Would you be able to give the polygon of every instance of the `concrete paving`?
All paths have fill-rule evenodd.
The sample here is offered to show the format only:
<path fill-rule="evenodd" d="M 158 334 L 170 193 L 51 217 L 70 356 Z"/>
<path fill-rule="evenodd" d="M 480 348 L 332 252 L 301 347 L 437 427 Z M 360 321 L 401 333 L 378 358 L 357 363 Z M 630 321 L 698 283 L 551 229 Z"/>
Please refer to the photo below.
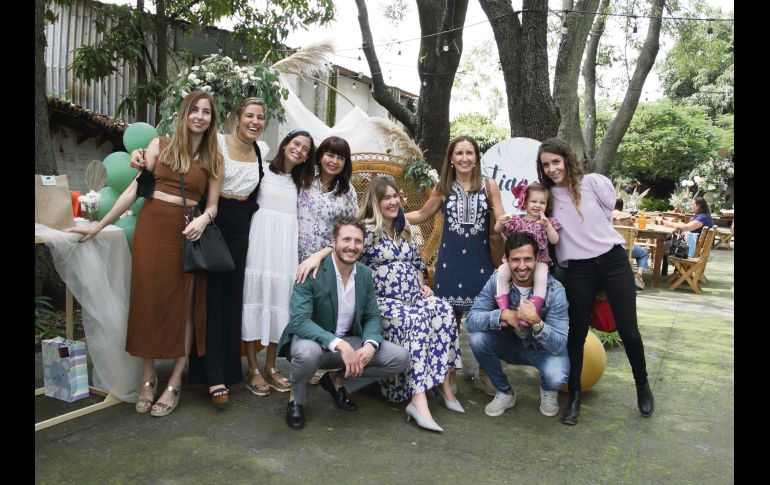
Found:
<path fill-rule="evenodd" d="M 404 405 L 392 405 L 380 397 L 376 384 L 353 395 L 360 409 L 355 412 L 338 411 L 324 390 L 312 385 L 306 409 L 307 425 L 302 431 L 291 431 L 283 421 L 287 394 L 254 397 L 241 383 L 233 387 L 227 409 L 214 409 L 201 386 L 183 386 L 179 408 L 164 419 L 134 413 L 133 404 L 123 403 L 35 433 L 36 483 L 258 484 L 299 482 L 314 483 L 734 483 L 734 250 L 713 250 L 706 273 L 711 281 L 703 285 L 703 294 L 694 294 L 687 286 L 670 293 L 666 288 L 648 288 L 638 293 L 638 314 L 656 406 L 654 416 L 644 419 L 638 412 L 631 370 L 622 348 L 607 351 L 607 369 L 598 384 L 585 393 L 578 426 L 567 426 L 539 413 L 538 377 L 535 368 L 506 365 L 505 369 L 519 396 L 516 406 L 497 418 L 487 417 L 482 409 L 491 398 L 474 388 L 470 378 L 477 365 L 468 346 L 468 333 L 462 333 L 464 370 L 458 374 L 459 397 L 467 414 L 451 413 L 432 397 L 428 400 L 435 419 L 446 431 L 442 434 L 431 433 L 405 421 Z M 36 422 L 99 401 L 95 396 L 72 404 L 45 397 L 35 398 Z M 36 354 L 36 388 L 42 386 L 41 354 Z M 170 370 L 169 362 L 159 366 L 162 386 Z M 286 362 L 279 358 L 278 369 L 288 376 Z M 566 394 L 559 394 L 560 406 L 566 405 Z"/>

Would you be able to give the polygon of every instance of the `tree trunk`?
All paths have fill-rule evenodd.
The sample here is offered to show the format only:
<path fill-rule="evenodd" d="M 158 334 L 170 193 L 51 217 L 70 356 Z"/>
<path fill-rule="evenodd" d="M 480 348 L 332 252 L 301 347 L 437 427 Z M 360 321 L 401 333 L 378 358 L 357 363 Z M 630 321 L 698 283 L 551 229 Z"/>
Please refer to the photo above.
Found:
<path fill-rule="evenodd" d="M 136 58 L 137 84 L 142 85 L 147 85 L 147 73 L 143 54 L 139 54 Z M 138 122 L 146 122 L 148 113 L 147 104 L 146 100 L 138 99 L 136 101 L 136 113 L 135 120 Z M 141 23 L 141 19 L 144 9 L 144 0 L 137 0 L 136 7 L 138 12 L 137 23 L 138 24 L 136 29 L 138 32 L 142 32 Z"/>
<path fill-rule="evenodd" d="M 415 115 L 395 97 L 391 95 L 389 87 L 385 84 L 382 70 L 374 46 L 373 38 L 369 24 L 367 7 L 364 0 L 356 0 L 356 4 L 359 12 L 358 18 L 363 42 L 363 50 L 369 66 L 374 85 L 372 95 L 377 102 L 388 110 L 388 112 L 404 125 L 409 132 L 413 135 L 415 131 L 415 126 L 416 122 Z"/>
<path fill-rule="evenodd" d="M 554 82 L 554 100 L 561 115 L 561 122 L 558 131 L 558 135 L 570 144 L 579 161 L 585 161 L 585 147 L 581 130 L 578 90 L 578 80 L 580 72 L 580 65 L 586 45 L 586 39 L 593 21 L 599 0 L 578 0 L 576 8 L 577 12 L 568 12 L 564 20 L 567 30 L 562 36 L 557 59 Z M 565 10 L 572 10 L 572 1 L 565 5 Z M 593 12 L 590 14 L 584 14 L 578 12 Z"/>
<path fill-rule="evenodd" d="M 440 170 L 448 143 L 450 128 L 449 111 L 452 87 L 463 49 L 462 34 L 469 0 L 424 0 L 417 3 L 422 38 L 419 52 L 418 69 L 421 81 L 421 85 L 416 117 L 415 140 L 425 154 L 425 160 L 435 169 Z"/>
<path fill-rule="evenodd" d="M 653 0 L 653 6 L 651 10 L 647 35 L 635 67 L 634 72 L 622 104 L 617 114 L 610 124 L 604 135 L 596 157 L 591 167 L 595 172 L 608 175 L 620 142 L 625 134 L 636 109 L 646 78 L 654 64 L 659 48 L 659 40 L 661 25 L 661 17 L 666 0 Z"/>
<path fill-rule="evenodd" d="M 492 27 L 499 53 L 501 66 L 506 86 L 511 136 L 526 137 L 542 140 L 556 136 L 561 117 L 550 93 L 547 46 L 547 27 L 548 9 L 547 0 L 524 0 L 521 22 L 514 12 L 510 0 L 479 0 L 482 7 Z"/>
<path fill-rule="evenodd" d="M 35 174 L 58 175 L 56 160 L 54 154 L 49 125 L 48 105 L 46 91 L 46 78 L 45 49 L 47 44 L 45 34 L 45 13 L 46 9 L 45 0 L 35 0 L 35 134 Z"/>
<path fill-rule="evenodd" d="M 167 27 L 168 23 L 165 12 L 165 0 L 155 0 L 156 10 L 156 18 L 157 58 L 157 69 L 155 77 L 156 82 L 160 82 L 160 90 L 166 88 L 168 77 L 167 71 L 168 53 Z M 158 91 L 155 109 L 155 122 L 158 123 L 160 119 L 160 105 L 162 101 L 160 98 L 160 93 Z"/>
<path fill-rule="evenodd" d="M 589 160 L 593 160 L 596 150 L 596 129 L 597 125 L 596 116 L 596 102 L 595 98 L 596 80 L 596 71 L 599 43 L 604 31 L 606 20 L 605 15 L 598 15 L 595 20 L 594 25 L 588 41 L 585 59 L 582 70 L 585 87 L 584 94 L 584 114 L 585 118 L 583 130 L 582 131 L 586 155 Z M 599 13 L 603 13 L 609 4 L 609 0 L 601 0 L 598 10 Z"/>
<path fill-rule="evenodd" d="M 359 24 L 362 32 L 363 48 L 372 76 L 374 87 L 373 97 L 410 131 L 415 141 L 424 153 L 426 162 L 440 170 L 449 137 L 449 106 L 454 78 L 462 52 L 462 32 L 469 0 L 421 0 L 417 2 L 422 37 L 417 68 L 422 82 L 416 114 L 411 111 L 392 95 L 386 85 L 373 43 L 365 0 L 355 0 L 359 13 Z"/>

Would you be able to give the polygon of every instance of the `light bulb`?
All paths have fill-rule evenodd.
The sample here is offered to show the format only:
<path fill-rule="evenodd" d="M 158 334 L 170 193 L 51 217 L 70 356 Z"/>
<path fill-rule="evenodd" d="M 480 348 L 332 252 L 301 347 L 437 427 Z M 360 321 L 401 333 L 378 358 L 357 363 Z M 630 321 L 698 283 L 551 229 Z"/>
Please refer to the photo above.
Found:
<path fill-rule="evenodd" d="M 356 89 L 356 84 L 354 81 L 352 84 L 352 89 L 356 90 L 354 89 Z"/>
<path fill-rule="evenodd" d="M 636 34 L 637 32 L 637 24 L 636 17 L 634 17 L 634 23 L 632 31 L 633 34 Z"/>
<path fill-rule="evenodd" d="M 565 21 L 562 25 L 562 27 L 561 31 L 562 35 L 566 35 L 568 30 L 567 24 Z"/>
<path fill-rule="evenodd" d="M 713 39 L 713 29 L 709 22 L 709 24 L 707 28 L 707 39 L 708 41 L 712 41 Z"/>
<path fill-rule="evenodd" d="M 314 80 L 313 85 L 314 89 L 317 88 L 318 85 L 316 80 L 315 82 Z"/>
<path fill-rule="evenodd" d="M 445 44 L 442 49 L 443 49 L 444 52 L 447 52 L 449 50 L 449 46 Z"/>
<path fill-rule="evenodd" d="M 427 81 L 423 80 L 422 84 L 423 86 L 427 86 Z"/>

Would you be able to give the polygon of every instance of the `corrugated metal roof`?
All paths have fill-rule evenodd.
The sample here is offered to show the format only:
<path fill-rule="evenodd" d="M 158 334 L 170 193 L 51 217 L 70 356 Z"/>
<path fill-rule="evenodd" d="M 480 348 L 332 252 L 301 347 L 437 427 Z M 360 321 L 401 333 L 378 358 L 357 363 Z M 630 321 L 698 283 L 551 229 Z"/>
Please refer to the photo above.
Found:
<path fill-rule="evenodd" d="M 74 50 L 84 45 L 93 45 L 98 39 L 95 25 L 96 9 L 77 2 L 69 6 L 53 5 L 59 20 L 46 26 L 47 47 L 45 52 L 46 74 L 46 90 L 48 95 L 70 101 L 88 110 L 114 117 L 118 105 L 130 90 L 130 86 L 136 82 L 136 71 L 126 64 L 119 66 L 118 71 L 100 81 L 93 81 L 89 84 L 75 78 L 69 67 L 74 57 Z M 148 105 L 148 123 L 155 125 L 154 105 Z M 125 114 L 119 118 L 129 122 L 136 120 Z M 156 46 L 148 44 L 152 56 L 155 57 Z M 111 26 L 111 21 L 107 20 L 107 26 Z"/>

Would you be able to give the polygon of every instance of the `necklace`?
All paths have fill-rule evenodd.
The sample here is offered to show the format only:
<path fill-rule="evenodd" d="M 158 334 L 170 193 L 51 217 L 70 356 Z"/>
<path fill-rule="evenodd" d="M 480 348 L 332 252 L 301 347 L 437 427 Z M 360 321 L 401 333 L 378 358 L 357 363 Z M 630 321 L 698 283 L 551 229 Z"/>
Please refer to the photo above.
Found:
<path fill-rule="evenodd" d="M 239 141 L 247 145 L 251 146 L 252 144 L 252 142 L 250 142 L 242 140 L 238 133 L 236 131 L 236 136 Z"/>

